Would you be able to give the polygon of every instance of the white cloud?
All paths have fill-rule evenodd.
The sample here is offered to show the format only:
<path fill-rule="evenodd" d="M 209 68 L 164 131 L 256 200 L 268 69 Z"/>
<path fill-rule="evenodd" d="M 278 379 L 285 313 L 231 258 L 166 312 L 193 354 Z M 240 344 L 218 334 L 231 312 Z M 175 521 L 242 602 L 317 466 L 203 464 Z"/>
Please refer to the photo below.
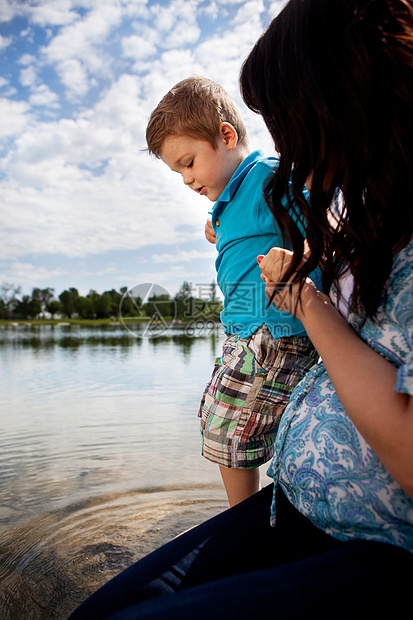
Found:
<path fill-rule="evenodd" d="M 228 6 L 239 5 L 243 4 L 243 0 L 219 0 L 219 4 L 225 6 L 223 7 Z"/>
<path fill-rule="evenodd" d="M 288 2 L 290 0 L 273 0 L 273 1 L 269 3 L 268 10 L 268 16 L 269 14 L 271 21 L 277 15 Z"/>
<path fill-rule="evenodd" d="M 12 42 L 12 38 L 10 37 L 5 37 L 1 35 L 0 36 L 0 52 L 4 49 L 8 47 L 11 43 Z"/>
<path fill-rule="evenodd" d="M 88 122 L 95 123 L 95 130 L 102 132 L 106 130 L 114 133 L 119 139 L 119 135 L 125 132 L 124 137 L 128 134 L 128 143 L 136 150 L 140 147 L 137 144 L 133 145 L 133 141 L 138 134 L 142 135 L 142 126 L 146 121 L 145 114 L 142 110 L 143 103 L 142 96 L 142 82 L 135 76 L 126 74 L 122 74 L 104 94 L 94 107 L 83 114 L 80 118 L 81 122 L 86 118 Z"/>
<path fill-rule="evenodd" d="M 71 101 L 76 101 L 82 98 L 88 91 L 91 83 L 88 77 L 88 73 L 83 63 L 75 58 L 68 58 L 57 63 L 56 69 L 60 77 L 62 84 L 66 87 L 68 99 Z"/>
<path fill-rule="evenodd" d="M 175 84 L 179 81 L 193 74 L 208 75 L 204 65 L 195 58 L 193 51 L 189 49 L 183 50 L 170 50 L 166 51 L 156 60 L 151 65 L 151 71 L 142 78 L 143 88 L 148 95 L 148 100 L 151 110 L 155 107 L 163 95 Z"/>
<path fill-rule="evenodd" d="M 37 74 L 36 69 L 34 66 L 30 65 L 20 71 L 20 75 L 19 79 L 21 84 L 26 87 L 30 87 L 34 85 L 36 82 L 37 78 Z"/>
<path fill-rule="evenodd" d="M 28 113 L 30 108 L 26 102 L 10 100 L 6 98 L 0 98 L 0 141 L 5 138 L 19 134 L 26 126 L 30 118 Z"/>
<path fill-rule="evenodd" d="M 116 267 L 112 266 L 111 266 L 104 269 L 95 271 L 80 271 L 81 278 L 82 277 L 96 276 L 95 277 L 116 273 Z"/>
<path fill-rule="evenodd" d="M 55 26 L 68 25 L 74 22 L 77 18 L 77 14 L 74 9 L 77 7 L 82 6 L 82 2 L 74 2 L 71 0 L 43 0 L 36 5 L 31 7 L 30 8 L 30 16 L 33 23 L 39 26 Z M 83 6 L 87 6 L 91 3 L 83 3 Z"/>
<path fill-rule="evenodd" d="M 24 9 L 21 5 L 16 3 L 15 0 L 3 0 L 0 4 L 0 22 L 9 22 L 17 16 L 21 15 L 24 11 Z"/>
<path fill-rule="evenodd" d="M 186 241 L 186 230 L 189 226 L 201 239 L 207 204 L 204 213 L 196 209 L 193 196 L 161 163 L 150 158 L 147 153 L 140 152 L 127 133 L 122 144 L 122 133 L 114 131 L 100 132 L 92 121 L 71 121 L 65 120 L 46 125 L 41 123 L 18 139 L 18 152 L 2 164 L 14 181 L 7 184 L 3 181 L 2 204 L 5 213 L 2 223 L 5 232 L 0 247 L 0 256 L 16 258 L 27 253 L 62 253 L 68 256 L 84 256 L 106 252 L 113 249 L 133 249 L 155 244 L 167 245 L 173 240 Z M 85 158 L 92 162 L 99 152 L 110 157 L 97 174 L 72 161 L 80 160 L 83 149 L 89 156 Z"/>
<path fill-rule="evenodd" d="M 133 18 L 142 20 L 147 19 L 149 13 L 148 4 L 148 0 L 122 0 L 122 8 L 126 17 L 129 19 Z"/>
<path fill-rule="evenodd" d="M 39 83 L 38 69 L 40 68 L 34 56 L 29 54 L 24 54 L 19 60 L 19 64 L 25 67 L 20 71 L 19 78 L 21 85 L 29 89 L 30 93 L 28 101 L 32 106 L 50 108 L 55 108 L 59 106 L 58 97 L 46 84 Z"/>
<path fill-rule="evenodd" d="M 157 49 L 155 45 L 146 37 L 135 35 L 130 35 L 132 36 L 126 37 L 122 40 L 122 44 L 123 52 L 124 56 L 137 60 L 141 60 L 149 57 L 154 55 Z"/>
<path fill-rule="evenodd" d="M 98 4 L 92 3 L 92 9 L 82 18 L 77 15 L 76 21 L 61 29 L 57 35 L 52 39 L 48 46 L 44 46 L 41 51 L 46 62 L 55 66 L 57 72 L 68 93 L 69 99 L 74 100 L 82 98 L 89 89 L 91 82 L 89 76 L 98 75 L 109 77 L 111 70 L 112 59 L 102 47 L 110 32 L 118 26 L 122 17 L 120 5 L 114 2 L 107 1 Z"/>
<path fill-rule="evenodd" d="M 185 251 L 180 251 L 173 254 L 169 253 L 157 254 L 153 254 L 152 259 L 154 263 L 172 263 L 191 262 L 195 260 L 204 259 L 202 258 L 212 259 L 216 258 L 217 253 L 215 248 L 213 245 L 210 250 L 202 251 L 195 250 Z"/>
<path fill-rule="evenodd" d="M 32 93 L 29 98 L 29 102 L 32 106 L 36 106 L 48 108 L 55 108 L 59 107 L 58 96 L 48 88 L 44 83 L 35 87 L 32 91 Z"/>
<path fill-rule="evenodd" d="M 156 27 L 159 37 L 159 45 L 165 48 L 181 47 L 187 44 L 196 42 L 199 38 L 201 31 L 197 24 L 196 18 L 198 1 L 194 0 L 173 0 L 169 5 L 156 4 L 151 7 L 151 11 L 154 16 Z"/>
<path fill-rule="evenodd" d="M 0 89 L 2 90 L 2 94 L 5 98 L 12 97 L 16 95 L 17 91 L 14 87 L 10 86 L 9 82 L 4 78 L 0 77 Z"/>
<path fill-rule="evenodd" d="M 25 66 L 28 66 L 36 63 L 36 56 L 35 56 L 31 54 L 24 54 L 18 59 L 18 64 Z"/>
<path fill-rule="evenodd" d="M 47 281 L 57 276 L 60 276 L 64 273 L 59 269 L 50 269 L 43 267 L 37 267 L 30 263 L 18 262 L 18 261 L 11 264 L 7 271 L 2 273 L 2 281 L 18 282 L 22 285 L 36 286 L 32 283 L 39 283 Z"/>
<path fill-rule="evenodd" d="M 0 160 L 0 189 L 2 217 L 0 223 L 0 258 L 17 261 L 19 269 L 9 274 L 12 281 L 37 283 L 43 272 L 35 272 L 29 254 L 44 258 L 44 282 L 53 271 L 47 261 L 51 254 L 85 259 L 85 269 L 76 273 L 76 277 L 109 274 L 123 285 L 143 266 L 134 264 L 128 269 L 102 267 L 93 271 L 87 268 L 89 257 L 126 250 L 142 253 L 141 247 L 152 253 L 145 267 L 149 280 L 162 275 L 179 286 L 183 280 L 212 281 L 216 250 L 205 241 L 203 230 L 211 203 L 184 187 L 179 176 L 171 173 L 164 164 L 144 152 L 146 123 L 152 110 L 167 91 L 178 81 L 193 74 L 204 75 L 221 83 L 236 100 L 247 124 L 253 148 L 269 146 L 272 152 L 272 143 L 260 117 L 245 109 L 239 96 L 238 75 L 242 60 L 262 32 L 264 20 L 268 20 L 268 0 L 233 1 L 173 0 L 169 2 L 138 0 L 43 0 L 35 3 L 18 3 L 30 20 L 27 30 L 31 38 L 14 37 L 10 50 L 16 46 L 15 75 L 23 86 L 14 99 L 0 98 L 0 135 L 8 149 Z M 0 17 L 17 13 L 17 3 L 9 1 L 0 7 Z M 10 83 L 0 79 L 0 87 L 10 95 Z M 39 32 L 43 32 L 43 48 L 35 47 Z M 66 90 L 67 102 L 61 94 L 56 76 Z M 153 272 L 163 262 L 164 269 Z"/>
<path fill-rule="evenodd" d="M 199 39 L 200 33 L 200 29 L 195 25 L 191 23 L 186 23 L 182 21 L 177 23 L 163 42 L 163 46 L 170 49 L 175 48 L 179 45 L 186 44 L 193 44 Z"/>
<path fill-rule="evenodd" d="M 261 15 L 264 11 L 264 5 L 263 0 L 250 0 L 250 1 L 243 3 L 239 9 L 233 21 L 233 24 L 242 25 L 240 26 L 248 25 L 248 27 L 257 20 L 257 16 Z"/>
<path fill-rule="evenodd" d="M 206 261 L 204 268 L 201 271 L 199 268 L 191 270 L 187 265 L 173 265 L 170 269 L 154 270 L 144 270 L 140 268 L 133 273 L 127 274 L 119 274 L 117 280 L 120 285 L 127 285 L 131 288 L 143 283 L 154 283 L 164 287 L 168 291 L 171 296 L 175 295 L 185 281 L 191 284 L 195 295 L 200 296 L 206 294 L 206 289 L 215 279 L 214 263 Z M 219 298 L 222 296 L 218 288 L 216 292 Z"/>
<path fill-rule="evenodd" d="M 200 7 L 202 12 L 207 15 L 211 17 L 212 19 L 216 19 L 219 14 L 219 7 L 218 7 L 216 2 L 211 2 L 210 4 L 204 7 Z"/>

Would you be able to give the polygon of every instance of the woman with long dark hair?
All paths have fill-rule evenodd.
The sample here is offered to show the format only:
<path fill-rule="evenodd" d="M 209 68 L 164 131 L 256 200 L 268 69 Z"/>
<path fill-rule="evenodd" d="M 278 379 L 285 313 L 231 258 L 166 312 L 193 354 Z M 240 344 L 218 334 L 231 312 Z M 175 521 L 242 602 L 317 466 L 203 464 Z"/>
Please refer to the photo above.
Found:
<path fill-rule="evenodd" d="M 285 614 L 287 618 L 372 617 L 390 608 L 396 617 L 411 607 L 409 590 L 413 565 L 413 1 L 409 0 L 291 0 L 253 48 L 241 71 L 241 92 L 248 106 L 263 116 L 280 156 L 280 165 L 265 189 L 266 200 L 293 251 L 274 248 L 260 262 L 269 297 L 282 311 L 293 312 L 302 321 L 321 358 L 294 391 L 278 431 L 275 456 L 268 471 L 275 483 L 233 508 L 181 536 L 130 567 L 88 599 L 72 616 L 73 620 L 82 618 L 153 619 L 261 618 Z M 317 291 L 308 274 L 320 264 L 323 274 L 323 292 Z M 287 207 L 281 199 L 286 194 L 290 197 Z"/>

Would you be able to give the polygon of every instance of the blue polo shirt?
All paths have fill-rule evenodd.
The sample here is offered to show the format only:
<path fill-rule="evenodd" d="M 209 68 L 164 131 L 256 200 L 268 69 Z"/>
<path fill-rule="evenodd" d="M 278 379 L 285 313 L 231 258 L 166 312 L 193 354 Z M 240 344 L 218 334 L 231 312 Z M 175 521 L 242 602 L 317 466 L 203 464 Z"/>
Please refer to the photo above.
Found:
<path fill-rule="evenodd" d="M 263 188 L 266 180 L 278 164 L 278 159 L 274 157 L 264 158 L 260 151 L 254 151 L 242 162 L 215 203 L 211 212 L 213 226 L 217 239 L 218 256 L 216 260 L 217 282 L 224 296 L 224 308 L 221 314 L 221 320 L 227 334 L 248 338 L 261 324 L 266 324 L 274 338 L 295 335 L 305 335 L 305 330 L 301 322 L 290 314 L 279 310 L 272 304 L 268 309 L 268 299 L 265 293 L 265 283 L 260 279 L 261 271 L 257 262 L 258 255 L 267 253 L 273 247 L 278 246 L 283 247 L 282 236 L 263 197 Z"/>

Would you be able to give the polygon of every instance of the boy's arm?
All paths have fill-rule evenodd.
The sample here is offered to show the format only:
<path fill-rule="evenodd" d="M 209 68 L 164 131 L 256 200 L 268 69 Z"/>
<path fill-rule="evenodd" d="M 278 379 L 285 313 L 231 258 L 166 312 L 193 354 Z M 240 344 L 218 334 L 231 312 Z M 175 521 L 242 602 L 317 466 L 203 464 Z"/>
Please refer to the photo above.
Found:
<path fill-rule="evenodd" d="M 205 236 L 208 241 L 212 244 L 216 244 L 217 241 L 215 233 L 212 224 L 212 220 L 208 219 L 205 226 Z"/>

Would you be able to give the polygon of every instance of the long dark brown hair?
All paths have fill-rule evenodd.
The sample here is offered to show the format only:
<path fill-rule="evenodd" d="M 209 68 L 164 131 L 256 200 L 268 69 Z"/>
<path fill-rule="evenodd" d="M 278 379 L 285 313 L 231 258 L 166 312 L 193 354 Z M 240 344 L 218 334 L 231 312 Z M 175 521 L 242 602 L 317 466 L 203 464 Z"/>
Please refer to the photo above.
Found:
<path fill-rule="evenodd" d="M 292 246 L 294 257 L 286 279 L 300 266 L 303 253 L 303 229 L 311 250 L 311 256 L 298 271 L 297 279 L 301 281 L 317 266 L 321 266 L 324 290 L 328 291 L 346 264 L 354 275 L 353 308 L 367 316 L 375 317 L 392 265 L 393 257 L 413 236 L 413 2 L 409 0 L 291 0 L 255 45 L 244 64 L 240 76 L 241 92 L 247 107 L 262 115 L 280 154 L 280 165 L 265 189 L 265 197 L 285 238 Z M 311 177 L 310 198 L 305 197 L 305 183 Z"/>

